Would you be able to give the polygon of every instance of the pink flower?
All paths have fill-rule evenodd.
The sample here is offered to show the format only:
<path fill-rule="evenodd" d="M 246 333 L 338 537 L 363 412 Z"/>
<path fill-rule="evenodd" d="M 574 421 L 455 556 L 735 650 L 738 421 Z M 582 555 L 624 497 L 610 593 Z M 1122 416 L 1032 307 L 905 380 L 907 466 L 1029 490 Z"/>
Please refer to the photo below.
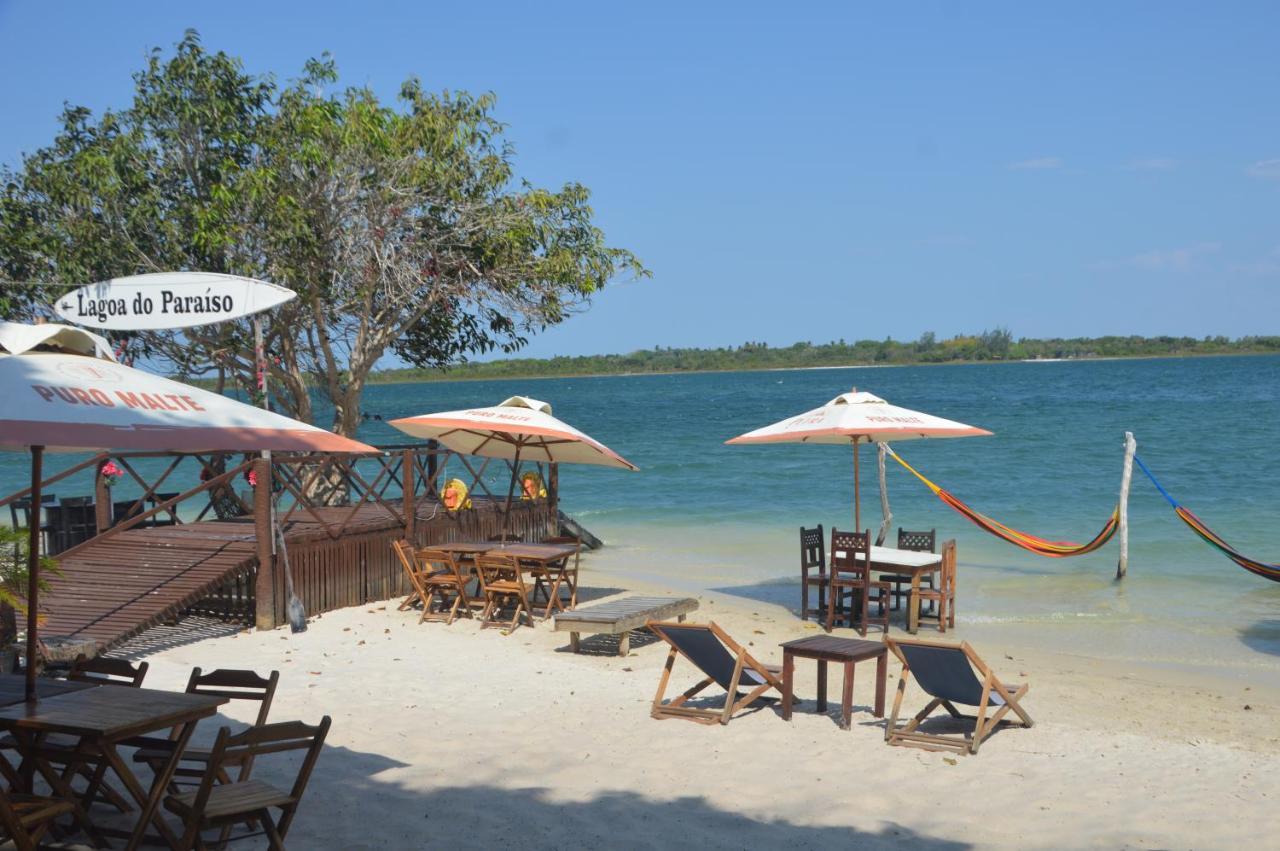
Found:
<path fill-rule="evenodd" d="M 116 465 L 112 461 L 108 461 L 104 464 L 103 464 L 100 471 L 102 475 L 117 478 L 123 476 L 124 472 L 121 468 Z"/>
<path fill-rule="evenodd" d="M 247 480 L 251 486 L 256 487 L 257 481 L 256 471 L 252 470 L 249 470 L 246 475 Z"/>

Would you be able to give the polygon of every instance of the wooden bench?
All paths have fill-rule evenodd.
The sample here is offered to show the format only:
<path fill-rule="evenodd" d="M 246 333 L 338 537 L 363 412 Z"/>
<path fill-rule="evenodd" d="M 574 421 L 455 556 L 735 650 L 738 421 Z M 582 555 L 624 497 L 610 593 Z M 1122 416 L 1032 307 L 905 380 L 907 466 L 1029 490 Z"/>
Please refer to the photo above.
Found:
<path fill-rule="evenodd" d="M 570 647 L 574 653 L 579 652 L 580 633 L 621 635 L 619 642 L 619 656 L 626 656 L 629 652 L 629 634 L 632 629 L 642 628 L 648 620 L 665 620 L 674 617 L 683 623 L 686 614 L 698 609 L 698 601 L 693 598 L 630 596 L 588 607 L 558 613 L 554 620 L 554 631 L 570 631 Z"/>

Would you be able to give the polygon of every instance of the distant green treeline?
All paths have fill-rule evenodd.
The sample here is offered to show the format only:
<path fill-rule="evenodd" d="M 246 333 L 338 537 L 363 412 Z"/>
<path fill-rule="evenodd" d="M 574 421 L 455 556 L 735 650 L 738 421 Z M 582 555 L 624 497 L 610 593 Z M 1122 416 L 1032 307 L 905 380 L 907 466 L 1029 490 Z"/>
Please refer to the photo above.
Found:
<path fill-rule="evenodd" d="M 1119 336 L 1063 339 L 1016 339 L 1004 328 L 972 336 L 958 336 L 942 341 L 929 332 L 912 342 L 865 340 L 850 342 L 842 340 L 821 344 L 801 342 L 785 347 L 772 347 L 765 343 L 749 342 L 739 346 L 708 349 L 660 347 L 623 354 L 506 359 L 457 365 L 447 370 L 398 369 L 375 372 L 372 381 L 381 382 L 570 376 L 585 375 L 747 370 L 887 364 L 920 364 L 1037 359 L 1063 359 L 1280 353 L 1280 336 L 1243 337 L 1235 340 L 1220 336 L 1203 338 Z"/>

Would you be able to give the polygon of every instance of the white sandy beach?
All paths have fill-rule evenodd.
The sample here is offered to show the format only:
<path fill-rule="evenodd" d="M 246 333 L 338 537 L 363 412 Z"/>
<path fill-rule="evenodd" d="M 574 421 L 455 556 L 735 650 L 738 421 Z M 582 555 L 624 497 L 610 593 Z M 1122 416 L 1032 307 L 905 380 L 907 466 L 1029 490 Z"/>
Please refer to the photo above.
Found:
<path fill-rule="evenodd" d="M 329 712 L 334 725 L 292 833 L 290 847 L 326 849 L 517 846 L 538 848 L 793 847 L 1222 848 L 1256 844 L 1280 830 L 1272 779 L 1280 762 L 1280 677 L 1265 686 L 1102 662 L 1069 652 L 1026 653 L 991 627 L 961 627 L 947 638 L 969 639 L 1004 680 L 1032 684 L 1024 705 L 1038 722 L 1032 729 L 1005 729 L 987 741 L 978 755 L 959 757 L 885 745 L 882 722 L 870 716 L 874 666 L 858 666 L 853 730 L 840 731 L 832 714 L 818 717 L 811 699 L 786 723 L 775 707 L 751 712 L 720 728 L 648 717 L 666 646 L 647 637 L 635 640 L 628 658 L 617 658 L 607 638 L 587 642 L 581 655 L 568 653 L 567 636 L 543 624 L 505 636 L 469 621 L 422 624 L 391 602 L 335 612 L 313 620 L 306 634 L 246 632 L 182 644 L 151 653 L 150 687 L 181 689 L 193 665 L 279 669 L 283 675 L 272 718 L 314 721 Z M 781 662 L 779 643 L 816 630 L 780 607 L 707 592 L 692 620 L 715 620 L 766 662 Z M 815 664 L 799 660 L 796 691 L 804 699 L 815 695 Z M 675 682 L 692 684 L 699 677 L 681 661 Z M 226 715 L 247 722 L 251 710 L 231 706 Z M 206 721 L 197 736 L 212 737 L 218 724 Z M 914 690 L 906 702 L 913 712 L 924 702 Z M 259 776 L 288 781 L 265 766 Z M 898 666 L 890 664 L 890 702 Z"/>

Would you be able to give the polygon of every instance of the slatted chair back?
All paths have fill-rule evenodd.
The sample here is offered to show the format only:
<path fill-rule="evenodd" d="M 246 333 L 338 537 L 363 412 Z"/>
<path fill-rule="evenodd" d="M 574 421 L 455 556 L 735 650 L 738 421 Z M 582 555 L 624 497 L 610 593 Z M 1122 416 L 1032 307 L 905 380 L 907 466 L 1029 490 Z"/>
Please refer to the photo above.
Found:
<path fill-rule="evenodd" d="M 490 542 L 523 542 L 522 536 L 512 533 L 502 533 L 489 536 L 486 540 Z"/>
<path fill-rule="evenodd" d="M 800 527 L 800 564 L 803 574 L 807 576 L 808 570 L 816 568 L 820 573 L 825 570 L 826 562 L 824 532 L 823 527 L 820 523 L 816 528 L 808 529 Z"/>
<path fill-rule="evenodd" d="M 829 553 L 832 574 L 846 574 L 865 575 L 870 562 L 871 536 L 869 530 L 862 532 L 844 531 L 833 528 Z"/>
<path fill-rule="evenodd" d="M 90 682 L 101 685 L 110 685 L 141 688 L 150 664 L 145 661 L 139 662 L 136 666 L 127 660 L 100 656 L 91 658 L 82 653 L 73 662 L 67 676 L 67 680 Z"/>
<path fill-rule="evenodd" d="M 257 703 L 258 707 L 253 726 L 260 727 L 266 724 L 279 680 L 279 671 L 273 670 L 266 678 L 251 670 L 239 669 L 217 669 L 206 673 L 199 667 L 194 667 L 191 673 L 186 689 L 187 694 L 197 694 Z"/>
<path fill-rule="evenodd" d="M 331 725 L 331 718 L 325 715 L 318 725 L 308 725 L 298 720 L 268 724 L 233 735 L 227 726 L 220 730 L 211 751 L 208 767 L 194 795 L 180 807 L 185 816 L 185 833 L 182 847 L 193 848 L 202 826 L 234 823 L 250 816 L 260 817 L 264 833 L 275 847 L 283 848 L 283 842 L 321 751 Z M 222 783 L 228 766 L 295 751 L 305 751 L 297 775 L 286 797 L 258 780 Z M 259 800 L 274 799 L 282 815 L 274 822 Z M 218 820 L 214 822 L 205 816 L 214 795 L 226 803 L 218 806 Z M 243 809 L 233 812 L 236 802 L 243 802 Z"/>
<path fill-rule="evenodd" d="M 911 531 L 898 527 L 897 549 L 924 552 L 936 552 L 936 528 L 925 531 Z"/>
<path fill-rule="evenodd" d="M 400 561 L 406 577 L 410 585 L 411 591 L 398 607 L 400 611 L 406 610 L 420 600 L 425 607 L 428 603 L 428 595 L 423 584 L 422 570 L 417 560 L 417 556 L 412 543 L 404 539 L 392 542 L 392 547 Z"/>
<path fill-rule="evenodd" d="M 476 571 L 481 583 L 482 590 L 490 586 L 512 582 L 523 584 L 516 557 L 503 554 L 499 551 L 490 552 L 477 554 L 475 558 Z"/>

